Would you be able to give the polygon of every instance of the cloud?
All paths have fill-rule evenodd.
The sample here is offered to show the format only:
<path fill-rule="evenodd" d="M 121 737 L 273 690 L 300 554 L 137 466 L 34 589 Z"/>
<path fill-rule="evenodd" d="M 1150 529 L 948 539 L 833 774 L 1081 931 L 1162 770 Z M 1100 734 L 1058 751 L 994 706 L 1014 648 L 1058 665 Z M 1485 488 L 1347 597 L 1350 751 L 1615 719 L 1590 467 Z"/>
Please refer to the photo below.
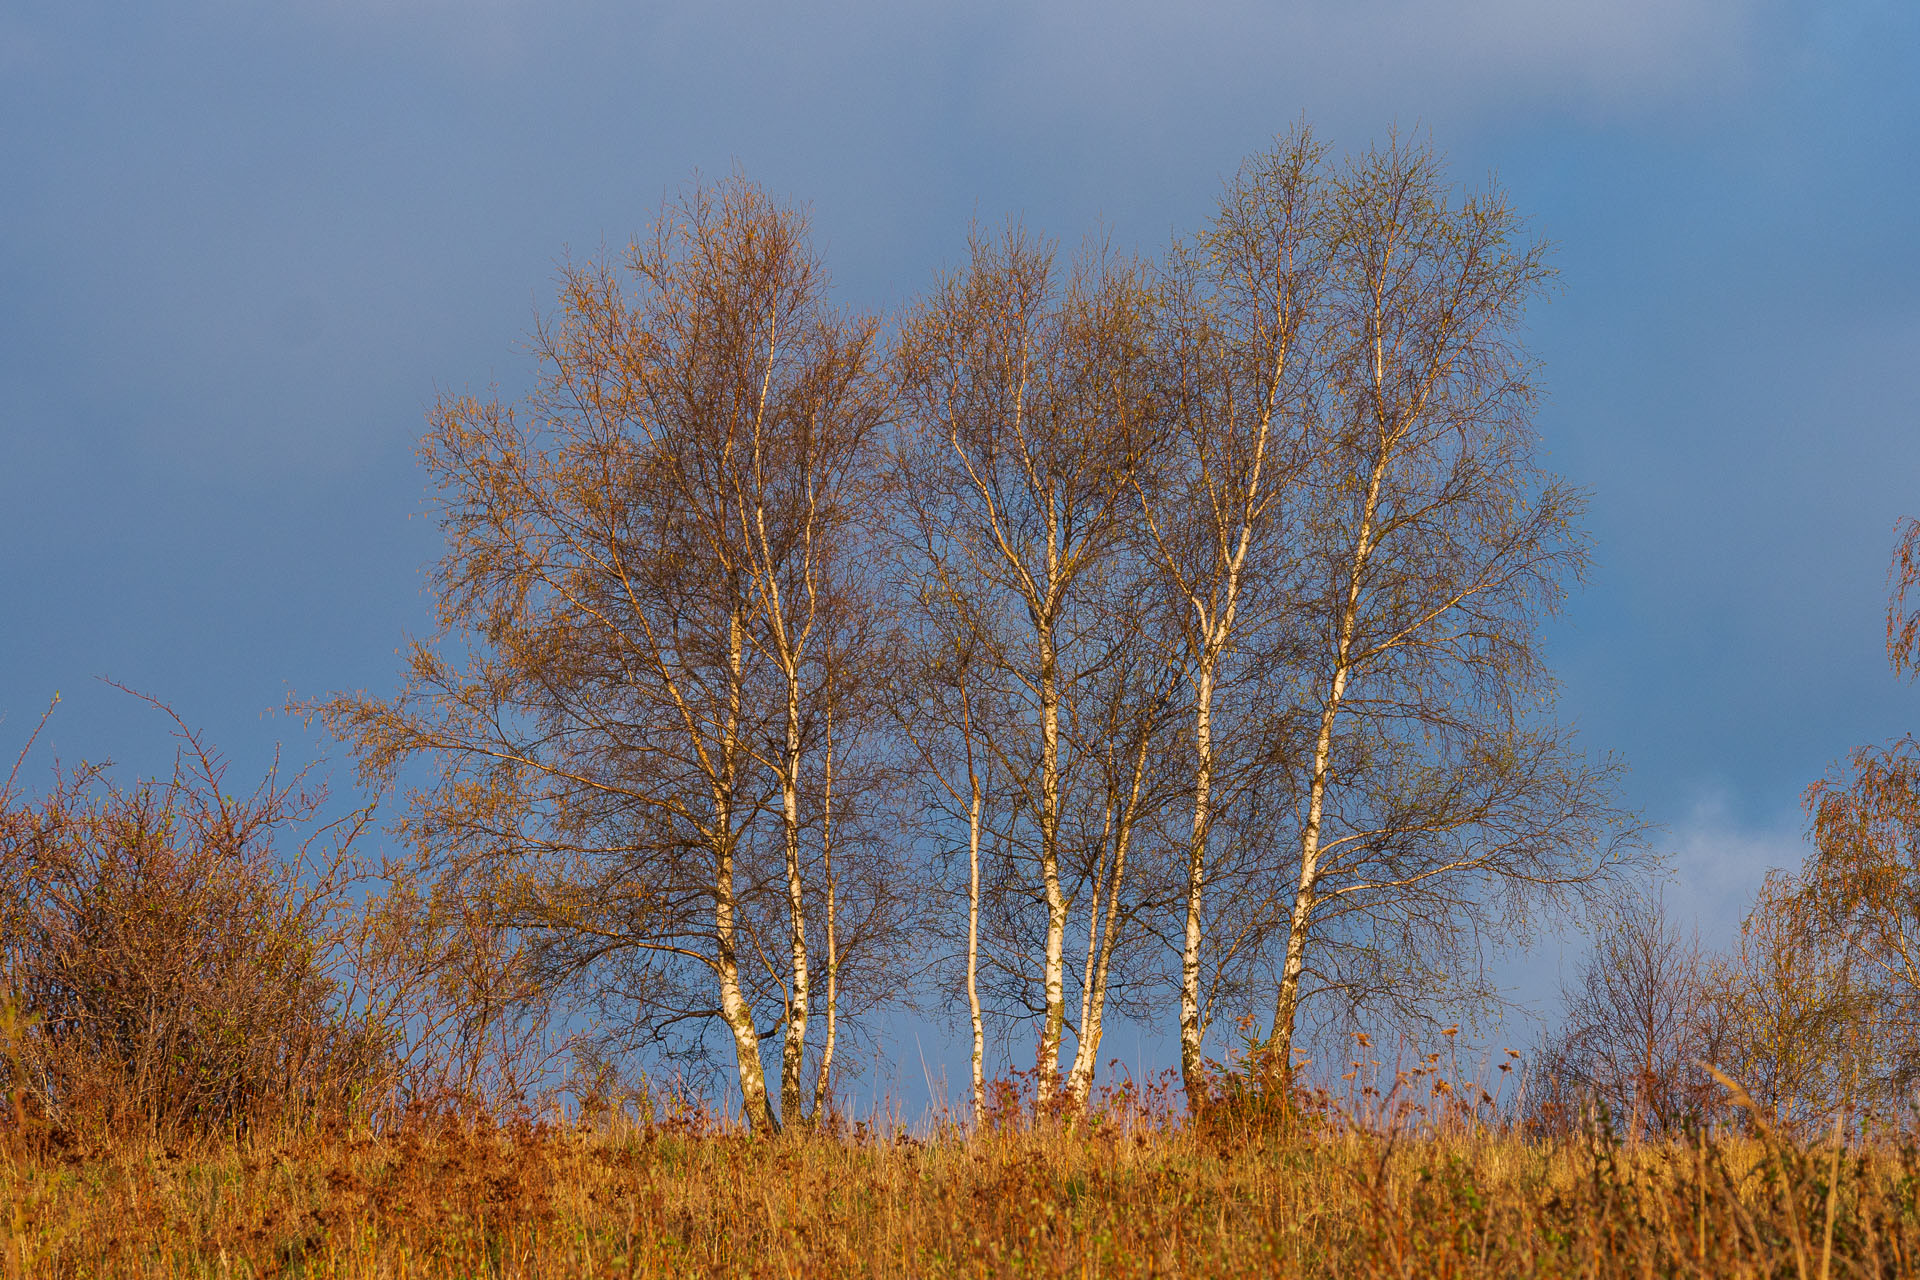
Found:
<path fill-rule="evenodd" d="M 1390 0 L 1367 8 L 1342 7 L 1348 41 L 1366 40 L 1387 26 L 1395 31 L 1388 54 L 1401 74 L 1460 80 L 1510 79 L 1536 93 L 1553 93 L 1586 105 L 1634 110 L 1656 99 L 1689 96 L 1704 87 L 1718 88 L 1743 78 L 1754 51 L 1760 7 L 1746 0 L 1596 0 L 1587 3 L 1543 4 L 1536 0 L 1478 0 L 1474 3 L 1446 5 L 1409 0 Z"/>
<path fill-rule="evenodd" d="M 1697 792 L 1682 817 L 1654 835 L 1670 855 L 1670 875 L 1664 883 L 1650 887 L 1662 894 L 1669 917 L 1683 931 L 1697 928 L 1702 944 L 1712 950 L 1730 949 L 1769 869 L 1799 867 L 1807 851 L 1797 809 L 1764 816 L 1739 813 L 1729 792 L 1719 788 Z M 1572 926 L 1546 932 L 1525 949 L 1501 957 L 1495 970 L 1508 998 L 1517 1002 L 1518 1012 L 1500 1026 L 1508 1036 L 1533 1041 L 1559 1024 L 1562 987 L 1579 975 L 1590 951 L 1591 939 Z"/>
<path fill-rule="evenodd" d="M 1019 212 L 1041 227 L 1076 228 L 1103 219 L 1152 246 L 1209 204 L 1219 175 L 1304 110 L 1342 145 L 1375 136 L 1389 122 L 1431 124 L 1450 145 L 1503 102 L 1641 103 L 1720 82 L 1745 63 L 1764 0 L 1417 3 L 1413 0 L 1231 0 L 1181 7 L 1065 0 L 1030 9 L 992 0 L 961 8 L 855 2 L 806 8 L 748 0 L 651 9 L 567 0 L 299 0 L 291 7 L 199 0 L 185 21 L 171 12 L 109 39 L 103 13 L 39 22 L 56 54 L 37 88 L 47 129 L 20 181 L 13 256 L 41 285 L 46 309 L 18 308 L 76 352 L 112 352 L 113 393 L 97 414 L 193 471 L 311 465 L 316 455 L 357 457 L 368 440 L 412 429 L 434 377 L 463 378 L 453 353 L 506 351 L 558 246 L 627 233 L 666 185 L 737 158 L 773 186 L 820 199 L 823 239 L 863 298 L 892 302 L 959 244 L 968 212 Z"/>
<path fill-rule="evenodd" d="M 1809 850 L 1797 809 L 1757 821 L 1738 815 L 1727 793 L 1715 789 L 1698 795 L 1684 818 L 1670 826 L 1673 878 L 1667 905 L 1684 924 L 1691 916 L 1710 945 L 1728 945 L 1733 939 L 1769 869 L 1798 869 Z"/>
<path fill-rule="evenodd" d="M 1311 109 L 1317 118 L 1346 115 L 1374 129 L 1382 118 L 1431 121 L 1519 108 L 1558 109 L 1585 116 L 1636 117 L 1717 98 L 1754 82 L 1770 25 L 1768 0 L 1451 0 L 1302 0 L 1280 5 L 1249 0 L 1206 6 L 1116 6 L 1089 2 L 1051 5 L 1029 24 L 1005 15 L 1006 48 L 1019 60 L 1006 81 L 1078 98 L 1103 113 L 1151 104 L 1153 112 L 1177 111 L 1194 96 L 1217 96 L 1223 83 Z"/>
<path fill-rule="evenodd" d="M 1633 116 L 1715 97 L 1753 82 L 1777 0 L 1221 0 L 1178 7 L 1138 0 L 1056 0 L 1038 6 L 1004 0 L 948 8 L 868 0 L 796 8 L 773 0 L 722 0 L 677 11 L 636 11 L 587 0 L 306 0 L 306 16 L 364 39 L 399 37 L 438 46 L 458 61 L 507 61 L 558 36 L 578 54 L 583 36 L 603 47 L 669 43 L 683 50 L 727 51 L 725 60 L 772 61 L 817 68 L 851 57 L 882 79 L 890 61 L 918 52 L 930 30 L 947 59 L 964 62 L 985 103 L 1013 111 L 1072 105 L 1110 117 L 1180 112 L 1238 90 L 1312 108 L 1317 115 L 1366 112 L 1369 128 L 1382 116 L 1427 120 L 1528 106 L 1604 116 Z"/>

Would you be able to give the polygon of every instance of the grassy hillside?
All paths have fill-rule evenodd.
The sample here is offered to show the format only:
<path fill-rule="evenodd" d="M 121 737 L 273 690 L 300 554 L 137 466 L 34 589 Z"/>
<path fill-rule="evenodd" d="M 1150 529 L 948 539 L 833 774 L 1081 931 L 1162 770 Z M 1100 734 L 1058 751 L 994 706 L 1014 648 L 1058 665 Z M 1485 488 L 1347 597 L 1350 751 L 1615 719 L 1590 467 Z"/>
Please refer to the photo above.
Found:
<path fill-rule="evenodd" d="M 1752 1137 L 1640 1146 L 1586 1138 L 1534 1142 L 1487 1132 L 1413 1139 L 1301 1126 L 1032 1128 L 924 1141 L 865 1133 L 760 1141 L 680 1124 L 583 1129 L 419 1121 L 388 1137 L 100 1150 L 75 1145 L 14 1152 L 1 1166 L 5 1276 L 332 1277 L 892 1276 L 1611 1275 L 1900 1276 L 1914 1274 L 1920 1164 L 1907 1149 L 1805 1147 Z"/>

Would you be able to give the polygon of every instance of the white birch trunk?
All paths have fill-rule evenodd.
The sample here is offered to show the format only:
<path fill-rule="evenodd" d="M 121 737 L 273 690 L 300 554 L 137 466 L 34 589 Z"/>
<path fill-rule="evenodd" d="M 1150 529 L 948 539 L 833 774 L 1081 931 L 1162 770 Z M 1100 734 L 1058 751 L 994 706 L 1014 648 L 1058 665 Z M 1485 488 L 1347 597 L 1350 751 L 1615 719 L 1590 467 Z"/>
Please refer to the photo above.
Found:
<path fill-rule="evenodd" d="M 1208 1095 L 1203 1041 L 1205 1029 L 1200 997 L 1200 950 L 1202 946 L 1208 846 L 1213 813 L 1211 790 L 1216 763 L 1213 730 L 1213 706 L 1219 666 L 1230 647 L 1254 526 L 1267 509 L 1262 490 L 1284 371 L 1291 349 L 1290 338 L 1282 338 L 1272 369 L 1244 493 L 1237 498 L 1239 513 L 1237 538 L 1216 522 L 1221 558 L 1214 563 L 1216 576 L 1224 568 L 1223 600 L 1217 597 L 1212 611 L 1196 592 L 1190 598 L 1202 636 L 1194 676 L 1194 738 L 1196 755 L 1181 968 L 1180 1031 L 1182 1081 L 1191 1111 L 1197 1109 Z M 1276 331 L 1284 334 L 1287 306 L 1281 304 Z"/>
<path fill-rule="evenodd" d="M 720 860 L 716 886 L 717 974 L 721 997 L 722 1015 L 734 1038 L 744 1113 L 752 1130 L 762 1135 L 777 1132 L 778 1127 L 770 1110 L 759 1052 L 759 1042 L 750 1008 L 742 996 L 736 952 L 732 841 Z"/>
<path fill-rule="evenodd" d="M 799 778 L 801 762 L 801 744 L 798 677 L 790 666 L 788 676 L 786 738 L 781 779 L 790 938 L 791 981 L 782 1059 L 781 1110 L 790 1122 L 802 1118 L 804 1056 L 810 1008 L 810 961 L 806 938 L 804 891 L 800 854 Z"/>
<path fill-rule="evenodd" d="M 1330 779 L 1331 748 L 1336 722 L 1353 667 L 1353 644 L 1363 577 L 1371 554 L 1380 491 L 1391 450 L 1391 441 L 1383 430 L 1355 542 L 1348 587 L 1337 638 L 1334 667 L 1323 705 L 1313 759 L 1306 818 L 1302 831 L 1300 872 L 1289 920 L 1288 942 L 1276 999 L 1273 1025 L 1267 1047 L 1272 1065 L 1290 1074 L 1305 955 L 1316 905 L 1324 802 Z"/>
<path fill-rule="evenodd" d="M 1191 1110 L 1208 1092 L 1202 1047 L 1203 1033 L 1200 1004 L 1200 963 L 1207 846 L 1211 816 L 1213 663 L 1210 656 L 1203 658 L 1195 683 L 1195 725 L 1196 769 L 1187 880 L 1181 975 L 1180 1034 L 1182 1080 Z"/>
<path fill-rule="evenodd" d="M 1114 833 L 1111 880 L 1105 891 L 1106 913 L 1097 941 L 1090 949 L 1080 1040 L 1066 1090 L 1077 1108 L 1085 1105 L 1089 1097 L 1103 1031 L 1104 1008 L 1110 962 L 1117 943 L 1120 899 L 1124 883 L 1132 829 L 1138 815 L 1139 797 L 1144 778 L 1149 742 L 1143 733 L 1129 792 Z M 1093 896 L 1097 908 L 1099 894 Z"/>
<path fill-rule="evenodd" d="M 753 1013 L 742 992 L 738 966 L 734 872 L 733 790 L 738 749 L 737 740 L 743 663 L 744 627 L 737 611 L 730 620 L 730 657 L 732 680 L 728 723 L 722 746 L 724 752 L 721 783 L 716 789 L 716 869 L 715 892 L 716 966 L 723 1018 L 734 1038 L 744 1113 L 753 1132 L 766 1136 L 778 1131 L 778 1123 L 770 1110 Z"/>
<path fill-rule="evenodd" d="M 980 897 L 980 852 L 983 806 L 983 795 L 977 772 L 973 769 L 969 745 L 969 770 L 971 789 L 969 828 L 969 879 L 966 984 L 972 1035 L 971 1077 L 975 1124 L 983 1125 L 987 1105 L 984 1074 L 984 1023 L 978 987 L 978 944 Z"/>
<path fill-rule="evenodd" d="M 1044 971 L 1045 1017 L 1037 1064 L 1037 1081 L 1041 1103 L 1051 1102 L 1059 1089 L 1059 1062 L 1064 1026 L 1064 939 L 1068 910 L 1059 872 L 1059 726 L 1060 698 L 1051 630 L 1043 628 L 1040 636 L 1042 710 L 1042 875 L 1048 913 Z"/>
<path fill-rule="evenodd" d="M 1088 895 L 1088 927 L 1082 975 L 1080 1016 L 1076 1025 L 1079 1029 L 1079 1038 L 1073 1064 L 1068 1077 L 1068 1094 L 1074 1096 L 1085 1052 L 1087 1030 L 1094 1003 L 1095 976 L 1098 965 L 1100 912 L 1107 873 L 1108 850 L 1112 847 L 1114 816 L 1113 805 L 1109 796 L 1105 817 L 1099 857 L 1096 861 Z"/>
<path fill-rule="evenodd" d="M 830 1097 L 831 1077 L 837 1034 L 838 957 L 837 942 L 837 889 L 832 860 L 832 818 L 834 755 L 831 705 L 827 710 L 824 775 L 824 801 L 822 825 L 822 865 L 826 894 L 825 930 L 827 955 L 826 1029 L 818 1078 L 815 1086 L 812 1116 L 815 1124 L 822 1118 Z"/>

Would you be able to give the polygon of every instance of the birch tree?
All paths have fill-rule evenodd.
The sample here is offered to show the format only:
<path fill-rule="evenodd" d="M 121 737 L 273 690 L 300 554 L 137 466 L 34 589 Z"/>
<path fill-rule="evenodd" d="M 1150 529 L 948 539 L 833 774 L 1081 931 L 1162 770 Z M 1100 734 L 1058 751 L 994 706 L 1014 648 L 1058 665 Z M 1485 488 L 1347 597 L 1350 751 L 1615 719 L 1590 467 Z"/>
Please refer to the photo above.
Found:
<path fill-rule="evenodd" d="M 1297 676 L 1302 738 L 1291 746 L 1297 858 L 1286 875 L 1269 1049 L 1282 1068 L 1291 1063 L 1299 1008 L 1317 990 L 1340 1006 L 1417 1019 L 1439 991 L 1456 1000 L 1488 997 L 1483 943 L 1524 934 L 1536 908 L 1600 895 L 1637 855 L 1630 820 L 1613 806 L 1610 766 L 1586 761 L 1568 733 L 1540 717 L 1554 686 L 1540 654 L 1536 630 L 1585 566 L 1578 494 L 1540 470 L 1534 458 L 1532 366 L 1517 336 L 1524 308 L 1550 282 L 1545 253 L 1497 188 L 1455 196 L 1432 149 L 1395 143 L 1348 161 L 1327 200 L 1326 346 L 1302 534 L 1303 590 L 1293 607 L 1294 625 L 1310 645 Z"/>
<path fill-rule="evenodd" d="M 1164 858 L 1156 858 L 1160 819 L 1176 786 L 1173 734 L 1176 718 L 1185 708 L 1179 669 L 1143 641 L 1151 631 L 1142 625 L 1141 592 L 1129 578 L 1130 587 L 1109 605 L 1113 658 L 1072 704 L 1072 736 L 1085 767 L 1082 781 L 1071 801 L 1079 862 L 1075 877 L 1085 901 L 1086 941 L 1080 964 L 1080 997 L 1075 1049 L 1065 1088 L 1066 1099 L 1077 1108 L 1088 1103 L 1109 1008 L 1114 1002 L 1117 959 L 1127 969 L 1125 951 L 1143 935 L 1141 915 L 1169 896 Z"/>
<path fill-rule="evenodd" d="M 1872 1049 L 1859 1055 L 1878 1061 L 1878 1085 L 1898 1097 L 1920 1076 L 1920 743 L 1911 733 L 1885 746 L 1856 748 L 1847 762 L 1808 788 L 1804 796 L 1814 848 L 1781 905 L 1799 925 L 1797 943 L 1803 950 L 1840 949 L 1865 1009 L 1861 1022 Z M 1897 677 L 1920 678 L 1920 611 L 1911 606 L 1920 575 L 1920 521 L 1904 520 L 1891 568 L 1886 627 L 1887 660 Z"/>
<path fill-rule="evenodd" d="M 921 582 L 918 589 L 919 641 L 900 686 L 895 716 L 921 778 L 926 811 L 936 817 L 935 826 L 964 829 L 966 873 L 962 984 L 971 1034 L 970 1097 L 975 1125 L 984 1123 L 986 1108 L 986 1031 L 980 979 L 981 914 L 983 898 L 982 855 L 999 804 L 988 720 L 1006 704 L 994 685 L 991 666 L 979 660 L 975 638 L 937 582 Z M 928 834 L 935 842 L 946 842 L 948 832 L 937 829 Z"/>
<path fill-rule="evenodd" d="M 808 893 L 803 867 L 803 795 L 808 787 L 806 706 L 811 685 L 819 682 L 824 800 L 821 812 L 822 873 L 827 879 L 827 928 L 833 929 L 831 866 L 832 713 L 845 695 L 819 657 L 826 611 L 851 599 L 836 577 L 844 572 L 880 497 L 876 453 L 881 394 L 871 372 L 874 326 L 869 319 L 846 325 L 811 312 L 818 303 L 806 297 L 783 309 L 775 302 L 767 317 L 761 399 L 749 421 L 738 464 L 721 469 L 752 582 L 755 621 L 749 632 L 776 673 L 783 695 L 782 738 L 773 769 L 780 796 L 788 926 L 789 964 L 782 1060 L 782 1112 L 791 1118 L 801 1114 L 813 963 L 807 940 Z M 788 360 L 790 381 L 782 403 L 773 403 L 775 371 Z"/>
<path fill-rule="evenodd" d="M 1566 1025 L 1541 1051 L 1543 1060 L 1562 1088 L 1571 1085 L 1605 1105 L 1619 1131 L 1631 1135 L 1675 1135 L 1710 1118 L 1716 1089 L 1698 1061 L 1717 1061 L 1711 961 L 1697 939 L 1673 921 L 1661 896 L 1650 894 L 1623 902 L 1604 918 L 1593 949 L 1574 982 L 1562 986 Z"/>
<path fill-rule="evenodd" d="M 941 283 L 905 323 L 899 360 L 907 439 L 902 443 L 902 493 L 919 569 L 953 610 L 982 660 L 998 670 L 1016 703 L 990 748 L 1019 797 L 1018 831 L 1008 830 L 1009 849 L 1027 849 L 1043 920 L 1039 962 L 1037 1077 L 1043 1097 L 1058 1092 L 1066 1010 L 1066 932 L 1072 903 L 1062 844 L 1068 797 L 1083 766 L 1066 734 L 1070 702 L 1111 656 L 1105 616 L 1093 600 L 1124 549 L 1131 508 L 1131 473 L 1147 440 L 1144 332 L 1147 298 L 1137 272 L 1096 254 L 1062 274 L 1051 251 L 1019 231 L 995 240 L 975 236 L 969 266 Z"/>
<path fill-rule="evenodd" d="M 409 649 L 405 686 L 393 700 L 343 695 L 325 710 L 371 774 L 390 780 L 409 759 L 433 766 L 407 821 L 444 893 L 461 894 L 532 938 L 545 975 L 628 1036 L 703 1050 L 709 1025 L 730 1040 L 744 1116 L 759 1133 L 778 1128 L 759 1045 L 783 1028 L 782 1109 L 796 1116 L 812 998 L 804 796 L 819 794 L 812 772 L 827 763 L 819 656 L 840 569 L 855 544 L 879 410 L 871 324 L 830 310 L 824 270 L 806 246 L 804 219 L 739 179 L 688 194 L 626 253 L 624 273 L 602 262 L 565 268 L 558 314 L 536 334 L 541 383 L 522 406 L 449 395 L 435 409 L 421 455 L 438 488 L 449 547 L 433 577 L 440 629 Z"/>
<path fill-rule="evenodd" d="M 1714 963 L 1707 980 L 1714 1044 L 1700 1056 L 1740 1083 L 1772 1118 L 1806 1135 L 1826 1132 L 1837 1114 L 1857 1119 L 1863 1106 L 1901 1101 L 1901 1041 L 1877 1025 L 1879 985 L 1872 965 L 1862 965 L 1846 932 L 1830 929 L 1818 910 L 1819 899 L 1800 876 L 1777 870 L 1769 871 L 1746 915 L 1735 950 Z"/>
<path fill-rule="evenodd" d="M 1140 488 L 1144 525 L 1169 603 L 1170 640 L 1188 684 L 1191 709 L 1190 809 L 1180 939 L 1179 1059 L 1188 1098 L 1195 1103 L 1205 1095 L 1203 942 L 1220 931 L 1207 912 L 1208 858 L 1226 745 L 1229 758 L 1257 758 L 1259 669 L 1245 670 L 1247 632 L 1259 638 L 1251 652 L 1282 659 L 1286 573 L 1294 552 L 1285 518 L 1307 450 L 1325 268 L 1328 182 L 1324 148 L 1304 129 L 1247 161 L 1225 191 L 1212 224 L 1190 243 L 1174 246 L 1164 275 L 1159 326 L 1167 457 L 1153 486 Z M 1219 938 L 1228 969 L 1248 937 L 1244 928 Z M 1221 717 L 1222 696 L 1241 699 Z"/>
<path fill-rule="evenodd" d="M 802 795 L 803 864 L 811 916 L 819 920 L 823 949 L 814 949 L 815 988 L 824 984 L 825 1031 L 814 1055 L 811 1125 L 830 1114 L 843 1022 L 860 1019 L 904 995 L 921 966 L 913 963 L 933 922 L 922 868 L 907 836 L 912 760 L 898 749 L 888 697 L 897 684 L 903 640 L 884 580 L 872 572 L 879 560 L 866 558 L 842 575 L 823 615 L 830 624 L 819 636 L 817 683 L 807 690 L 804 741 L 818 740 L 817 764 Z"/>

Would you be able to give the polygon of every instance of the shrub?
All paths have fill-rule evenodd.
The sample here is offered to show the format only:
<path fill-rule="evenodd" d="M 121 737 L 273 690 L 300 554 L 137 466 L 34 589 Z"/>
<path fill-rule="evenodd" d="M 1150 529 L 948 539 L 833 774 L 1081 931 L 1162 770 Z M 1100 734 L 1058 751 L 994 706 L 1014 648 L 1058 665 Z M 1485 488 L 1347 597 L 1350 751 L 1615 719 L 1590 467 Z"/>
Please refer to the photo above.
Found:
<path fill-rule="evenodd" d="M 5 1071 L 16 1125 L 31 1117 L 58 1129 L 148 1133 L 163 1137 L 242 1131 L 270 1123 L 331 1124 L 352 1121 L 375 1103 L 390 1072 L 380 1029 L 354 1014 L 336 976 L 347 962 L 354 889 L 363 872 L 352 851 L 367 815 L 325 821 L 326 790 L 272 769 L 251 793 L 238 799 L 222 790 L 227 765 L 175 717 L 180 744 L 171 776 L 121 787 L 102 765 L 55 773 L 45 793 L 28 801 L 9 783 L 0 795 L 0 984 L 32 1019 L 13 1036 Z"/>

